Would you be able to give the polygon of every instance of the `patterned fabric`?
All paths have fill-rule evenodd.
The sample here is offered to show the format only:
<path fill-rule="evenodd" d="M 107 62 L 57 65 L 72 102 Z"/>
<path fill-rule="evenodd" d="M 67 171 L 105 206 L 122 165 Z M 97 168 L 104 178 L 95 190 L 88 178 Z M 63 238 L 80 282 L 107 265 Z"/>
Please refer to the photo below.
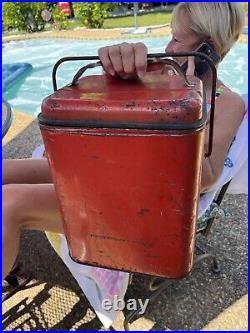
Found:
<path fill-rule="evenodd" d="M 224 166 L 231 168 L 232 168 L 234 164 L 233 164 L 232 160 L 228 157 L 225 159 Z"/>
<path fill-rule="evenodd" d="M 227 218 L 229 218 L 231 215 L 228 209 L 223 208 L 218 205 L 217 203 L 213 202 L 203 215 L 197 220 L 197 233 L 202 231 L 206 229 L 208 221 L 209 220 L 212 218 L 219 219 L 221 223 L 222 222 Z"/>
<path fill-rule="evenodd" d="M 230 184 L 228 188 L 227 193 L 236 194 L 241 194 L 243 193 L 248 194 L 248 114 L 247 110 L 248 102 L 248 95 L 242 95 L 246 107 L 246 111 L 243 119 L 236 135 L 233 140 L 228 152 L 227 156 L 224 162 L 224 167 L 220 176 L 216 183 L 212 185 L 209 191 L 203 194 L 199 203 L 198 212 L 199 217 L 203 215 L 209 207 L 213 201 L 215 197 L 218 190 L 219 189 L 230 180 L 231 180 Z"/>

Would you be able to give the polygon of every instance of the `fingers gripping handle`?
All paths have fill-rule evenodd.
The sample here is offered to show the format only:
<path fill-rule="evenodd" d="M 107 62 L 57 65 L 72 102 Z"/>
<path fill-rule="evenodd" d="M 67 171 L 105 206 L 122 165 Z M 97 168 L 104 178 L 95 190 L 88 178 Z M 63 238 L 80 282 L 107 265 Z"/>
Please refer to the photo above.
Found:
<path fill-rule="evenodd" d="M 148 64 L 153 63 L 162 63 L 170 66 L 174 68 L 177 72 L 184 80 L 185 84 L 188 86 L 194 85 L 190 82 L 189 82 L 186 76 L 186 74 L 181 68 L 178 63 L 173 60 L 166 57 L 166 54 L 149 54 L 148 57 Z M 59 60 L 55 65 L 52 72 L 53 88 L 55 92 L 57 90 L 56 73 L 58 68 L 63 62 L 87 60 L 99 60 L 98 56 L 82 56 L 77 57 L 65 57 Z M 77 82 L 87 69 L 97 67 L 102 65 L 100 61 L 95 62 L 97 63 L 91 63 L 86 65 L 79 69 L 77 73 L 75 75 L 70 85 L 75 85 Z"/>
<path fill-rule="evenodd" d="M 184 52 L 179 53 L 168 53 L 148 54 L 148 63 L 153 63 L 158 62 L 166 64 L 174 68 L 177 72 L 183 79 L 185 84 L 190 87 L 194 84 L 187 79 L 186 74 L 176 62 L 168 57 L 183 57 L 194 56 L 205 59 L 209 65 L 212 73 L 212 83 L 211 100 L 210 119 L 209 136 L 208 151 L 205 155 L 205 157 L 209 157 L 212 153 L 213 139 L 214 117 L 215 101 L 217 74 L 216 68 L 212 60 L 206 55 L 202 53 L 198 52 Z M 52 79 L 54 92 L 57 90 L 56 73 L 58 68 L 63 62 L 70 61 L 98 61 L 95 63 L 91 63 L 79 69 L 75 75 L 70 85 L 71 86 L 76 84 L 79 79 L 84 73 L 88 69 L 96 67 L 102 65 L 98 56 L 81 56 L 77 57 L 66 57 L 59 60 L 54 66 L 52 73 Z"/>
<path fill-rule="evenodd" d="M 165 64 L 170 66 L 174 68 L 177 72 L 184 80 L 185 84 L 188 86 L 193 86 L 193 83 L 189 82 L 184 71 L 181 68 L 174 60 L 168 59 L 160 59 L 158 60 L 157 58 L 151 59 L 149 57 L 148 62 L 148 64 L 152 63 L 156 63 L 156 62 Z M 99 60 L 98 62 L 90 64 L 87 65 L 79 69 L 77 73 L 75 75 L 72 81 L 71 85 L 75 85 L 79 79 L 87 69 L 94 68 L 98 66 L 102 66 L 102 64 Z"/>

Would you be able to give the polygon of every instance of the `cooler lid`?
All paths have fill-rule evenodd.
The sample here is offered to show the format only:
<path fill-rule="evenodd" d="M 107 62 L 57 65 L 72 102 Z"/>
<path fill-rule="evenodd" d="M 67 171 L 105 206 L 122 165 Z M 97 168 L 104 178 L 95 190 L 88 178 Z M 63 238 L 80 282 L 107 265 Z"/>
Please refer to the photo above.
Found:
<path fill-rule="evenodd" d="M 106 75 L 95 75 L 87 76 L 79 80 L 75 86 L 66 86 L 56 91 L 51 95 L 44 99 L 42 106 L 42 112 L 39 116 L 39 120 L 40 124 L 57 126 L 98 127 L 135 128 L 164 129 L 197 129 L 203 126 L 206 121 L 206 110 L 204 110 L 202 87 L 202 82 L 197 77 L 189 76 L 188 78 L 194 85 L 190 87 L 185 85 L 183 78 L 177 75 L 171 76 L 164 74 L 147 73 L 142 79 L 134 80 L 129 80 L 115 79 Z"/>

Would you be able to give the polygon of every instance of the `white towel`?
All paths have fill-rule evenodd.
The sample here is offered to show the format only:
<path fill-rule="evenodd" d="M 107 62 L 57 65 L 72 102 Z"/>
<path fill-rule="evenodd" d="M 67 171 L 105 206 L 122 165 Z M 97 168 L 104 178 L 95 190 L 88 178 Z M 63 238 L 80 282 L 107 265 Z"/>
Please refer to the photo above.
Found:
<path fill-rule="evenodd" d="M 91 304 L 100 320 L 106 328 L 109 328 L 118 313 L 113 310 L 109 311 L 105 311 L 102 306 L 103 299 L 109 299 L 112 303 L 116 294 L 119 299 L 123 299 L 127 289 L 129 280 L 129 273 L 99 268 L 75 263 L 69 256 L 69 252 L 65 236 L 47 232 L 46 234 L 51 244 L 67 266 Z M 247 193 L 247 184 L 248 180 L 247 176 L 248 156 L 248 140 L 247 113 L 246 113 L 235 139 L 229 151 L 222 174 L 218 181 L 214 185 L 211 191 L 204 194 L 200 200 L 198 210 L 198 217 L 202 216 L 203 214 L 210 205 L 219 189 L 232 178 L 233 179 L 228 190 L 229 193 Z M 44 150 L 44 146 L 39 146 L 33 153 L 32 158 L 38 158 L 42 157 Z M 245 103 L 247 109 L 247 96 L 244 96 Z"/>

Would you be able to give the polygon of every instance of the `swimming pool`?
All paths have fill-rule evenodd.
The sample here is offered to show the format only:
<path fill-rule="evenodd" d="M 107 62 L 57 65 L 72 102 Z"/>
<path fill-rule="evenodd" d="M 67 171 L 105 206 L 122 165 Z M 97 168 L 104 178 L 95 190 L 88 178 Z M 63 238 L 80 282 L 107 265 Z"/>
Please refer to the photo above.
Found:
<path fill-rule="evenodd" d="M 18 82 L 6 91 L 3 96 L 8 100 L 13 109 L 35 116 L 40 112 L 41 103 L 44 97 L 52 93 L 52 82 L 51 75 L 53 66 L 61 57 L 70 56 L 96 55 L 99 47 L 116 43 L 114 40 L 108 40 L 92 41 L 60 39 L 61 40 L 46 39 L 36 40 L 15 41 L 2 45 L 2 63 L 17 62 L 29 62 L 33 67 L 32 72 L 24 79 Z M 218 74 L 220 78 L 224 81 L 235 91 L 242 94 L 248 92 L 248 49 L 246 44 L 237 43 L 222 62 Z M 82 66 L 83 62 L 65 63 L 59 67 L 57 77 L 58 87 L 68 84 L 72 79 L 78 68 Z M 170 37 L 161 37 L 159 38 L 140 38 L 146 44 L 150 53 L 164 52 L 165 46 Z M 97 68 L 87 73 L 99 73 L 101 68 Z M 134 41 L 130 39 L 125 41 L 132 42 Z M 134 42 L 139 42 L 138 37 Z"/>

